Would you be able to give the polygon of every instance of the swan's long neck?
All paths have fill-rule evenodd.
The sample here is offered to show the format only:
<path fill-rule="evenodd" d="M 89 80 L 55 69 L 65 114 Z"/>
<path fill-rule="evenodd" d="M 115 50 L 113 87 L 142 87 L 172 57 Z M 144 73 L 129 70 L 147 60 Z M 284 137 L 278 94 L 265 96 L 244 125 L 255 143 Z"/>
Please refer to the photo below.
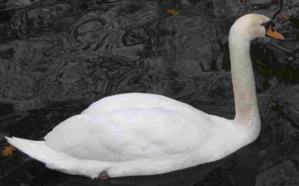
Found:
<path fill-rule="evenodd" d="M 260 125 L 256 94 L 256 90 L 254 76 L 250 54 L 250 41 L 242 36 L 237 29 L 231 28 L 229 36 L 229 48 L 230 52 L 231 68 L 233 87 L 235 103 L 235 107 L 236 111 L 235 120 L 238 124 L 240 123 L 245 125 L 249 125 L 253 124 L 256 125 Z"/>

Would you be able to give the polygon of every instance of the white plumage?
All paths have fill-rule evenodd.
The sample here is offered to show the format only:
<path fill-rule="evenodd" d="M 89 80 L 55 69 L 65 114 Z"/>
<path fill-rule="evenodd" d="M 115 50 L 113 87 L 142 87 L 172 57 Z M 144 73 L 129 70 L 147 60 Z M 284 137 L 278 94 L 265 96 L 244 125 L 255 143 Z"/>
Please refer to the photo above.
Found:
<path fill-rule="evenodd" d="M 70 117 L 58 125 L 44 137 L 44 141 L 33 141 L 14 137 L 10 138 L 6 137 L 8 142 L 33 158 L 45 163 L 47 167 L 65 172 L 70 174 L 83 175 L 95 178 L 105 171 L 110 177 L 118 177 L 136 175 L 148 175 L 164 173 L 213 161 L 223 158 L 256 139 L 260 130 L 260 121 L 256 101 L 251 63 L 247 48 L 251 39 L 264 36 L 265 30 L 249 39 L 243 36 L 243 32 L 247 32 L 244 28 L 258 27 L 259 24 L 269 20 L 263 15 L 251 14 L 239 19 L 234 25 L 230 33 L 230 44 L 234 90 L 236 102 L 236 118 L 231 120 L 207 114 L 189 105 L 160 95 L 140 93 L 132 93 L 110 96 L 95 102 L 80 114 Z"/>

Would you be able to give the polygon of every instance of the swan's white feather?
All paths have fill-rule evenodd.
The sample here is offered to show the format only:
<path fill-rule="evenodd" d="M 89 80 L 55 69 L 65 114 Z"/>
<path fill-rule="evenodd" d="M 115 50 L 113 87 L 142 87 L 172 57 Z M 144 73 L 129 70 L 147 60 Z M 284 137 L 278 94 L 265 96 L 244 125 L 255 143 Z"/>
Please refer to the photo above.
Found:
<path fill-rule="evenodd" d="M 107 172 L 110 177 L 116 177 L 136 175 L 148 175 L 164 173 L 221 159 L 256 139 L 260 130 L 260 122 L 256 99 L 254 80 L 249 53 L 250 39 L 264 36 L 264 31 L 261 25 L 262 22 L 269 20 L 267 17 L 255 14 L 250 14 L 242 17 L 232 27 L 229 38 L 232 67 L 232 73 L 236 106 L 236 120 L 230 120 L 202 112 L 186 104 L 160 95 L 140 93 L 121 94 L 104 98 L 92 104 L 80 114 L 69 118 L 62 122 L 46 135 L 43 141 L 34 141 L 17 138 L 7 138 L 7 141 L 25 153 L 34 158 L 45 163 L 48 167 L 72 174 L 84 175 L 93 178 L 97 177 L 101 172 Z"/>
<path fill-rule="evenodd" d="M 78 174 L 93 177 L 103 171 L 107 171 L 111 177 L 116 177 L 130 175 L 145 175 L 163 173 L 188 167 L 201 163 L 213 161 L 219 159 L 236 150 L 240 147 L 237 135 L 241 134 L 233 127 L 232 120 L 206 114 L 188 105 L 160 95 L 136 93 L 130 93 L 113 96 L 113 99 L 105 98 L 93 104 L 81 114 L 69 118 L 62 122 L 46 135 L 44 142 L 39 142 L 15 138 L 9 139 L 10 143 L 32 157 L 43 162 L 49 167 L 63 171 L 72 174 Z M 226 145 L 227 142 L 232 143 L 238 142 L 235 146 L 231 145 Z M 146 100 L 148 104 L 140 104 L 142 100 Z M 116 102 L 121 104 L 112 109 Z M 67 166 L 63 164 L 72 165 Z"/>

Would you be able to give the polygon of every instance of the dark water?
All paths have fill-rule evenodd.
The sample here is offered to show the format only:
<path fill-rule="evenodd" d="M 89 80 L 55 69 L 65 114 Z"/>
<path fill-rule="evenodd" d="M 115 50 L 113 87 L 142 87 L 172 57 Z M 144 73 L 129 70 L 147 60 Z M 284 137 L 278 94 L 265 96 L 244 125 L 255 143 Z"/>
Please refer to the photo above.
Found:
<path fill-rule="evenodd" d="M 267 39 L 253 43 L 252 54 L 255 72 L 260 112 L 262 119 L 262 133 L 256 142 L 221 161 L 165 175 L 122 179 L 113 179 L 107 182 L 101 182 L 77 176 L 71 176 L 47 169 L 43 164 L 29 158 L 18 151 L 9 157 L 0 156 L 0 186 L 49 186 L 92 185 L 181 186 L 299 186 L 299 41 L 299 2 L 295 0 L 284 0 L 281 6 L 278 0 L 180 0 L 82 0 L 0 0 L 0 144 L 2 149 L 7 144 L 3 138 L 4 134 L 33 139 L 40 139 L 52 128 L 63 120 L 81 111 L 94 101 L 106 96 L 126 92 L 147 92 L 161 94 L 187 103 L 209 113 L 232 118 L 234 113 L 234 109 L 227 43 L 227 36 L 230 26 L 237 17 L 250 12 L 257 12 L 271 16 L 281 7 L 281 13 L 276 18 L 280 30 L 287 38 L 283 43 Z M 177 11 L 175 15 L 171 13 L 172 8 Z"/>

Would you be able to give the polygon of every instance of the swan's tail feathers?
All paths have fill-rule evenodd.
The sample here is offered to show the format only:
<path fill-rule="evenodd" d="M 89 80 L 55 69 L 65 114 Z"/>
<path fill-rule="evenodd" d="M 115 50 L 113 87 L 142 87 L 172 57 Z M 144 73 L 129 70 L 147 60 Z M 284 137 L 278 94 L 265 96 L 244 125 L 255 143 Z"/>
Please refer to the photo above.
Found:
<path fill-rule="evenodd" d="M 110 165 L 110 163 L 106 162 L 89 160 L 79 159 L 61 152 L 55 150 L 51 148 L 47 145 L 45 141 L 36 141 L 18 138 L 16 137 L 5 137 L 10 144 L 31 157 L 46 164 L 47 167 L 51 169 L 55 169 L 69 174 L 82 175 L 94 178 L 98 177 L 99 173 L 106 170 Z"/>
<path fill-rule="evenodd" d="M 46 145 L 45 141 L 38 141 L 23 139 L 15 137 L 5 137 L 8 142 L 9 143 L 24 153 L 35 159 L 44 163 L 50 168 L 55 169 L 67 169 L 67 162 L 70 162 L 68 161 L 63 161 L 66 160 L 70 160 L 69 156 L 63 153 L 58 152 L 52 149 Z"/>

